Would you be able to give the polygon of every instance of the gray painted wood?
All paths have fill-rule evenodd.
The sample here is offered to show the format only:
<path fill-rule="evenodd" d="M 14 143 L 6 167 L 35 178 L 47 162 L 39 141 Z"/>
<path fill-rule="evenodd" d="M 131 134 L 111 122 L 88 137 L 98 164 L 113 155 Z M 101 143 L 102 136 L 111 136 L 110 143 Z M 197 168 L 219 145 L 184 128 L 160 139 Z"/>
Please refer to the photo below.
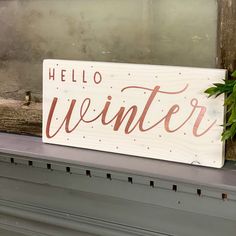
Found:
<path fill-rule="evenodd" d="M 47 235 L 47 236 L 51 235 L 60 236 L 96 236 L 94 235 L 85 233 L 67 228 L 62 227 L 59 225 L 56 226 L 51 224 L 45 223 L 40 222 L 38 217 L 38 221 L 33 221 L 35 220 L 25 217 L 20 217 L 14 216 L 10 214 L 4 214 L 0 213 L 0 235 L 3 236 L 43 236 Z"/>
<path fill-rule="evenodd" d="M 43 145 L 40 139 L 14 135 L 1 134 L 0 181 L 0 228 L 7 229 L 3 227 L 8 223 L 9 229 L 23 233 L 22 228 L 26 228 L 36 235 L 44 234 L 59 236 L 58 232 L 62 232 L 66 235 L 80 235 L 82 231 L 86 235 L 119 236 L 162 236 L 167 235 L 194 236 L 204 235 L 209 236 L 236 235 L 236 206 L 235 169 L 230 165 L 223 170 L 218 170 L 157 161 L 150 160 L 86 150 L 76 149 L 51 145 Z M 61 156 L 78 158 L 71 163 L 62 161 Z M 224 193 L 226 198 L 222 199 Z"/>
<path fill-rule="evenodd" d="M 20 234 L 19 232 L 15 232 L 2 229 L 0 229 L 0 235 L 5 236 L 27 236 L 24 234 Z"/>
<path fill-rule="evenodd" d="M 217 169 L 194 166 L 175 163 L 131 156 L 97 151 L 77 148 L 73 148 L 55 145 L 43 144 L 41 138 L 26 136 L 0 133 L 0 153 L 9 155 L 10 154 L 20 156 L 26 159 L 25 163 L 27 164 L 27 160 L 34 160 L 38 166 L 42 161 L 50 163 L 54 162 L 54 168 L 60 168 L 65 169 L 65 166 L 71 166 L 72 169 L 82 166 L 89 168 L 101 169 L 129 174 L 129 173 L 143 176 L 147 176 L 155 178 L 159 178 L 167 180 L 174 179 L 180 182 L 188 183 L 197 185 L 234 191 L 236 190 L 236 164 L 232 163 L 229 168 L 227 164 L 224 169 Z"/>
<path fill-rule="evenodd" d="M 185 194 L 159 188 L 153 190 L 151 187 L 146 187 L 146 192 L 139 186 L 129 184 L 130 191 L 128 191 L 125 183 L 118 184 L 113 181 L 106 185 L 106 189 L 102 187 L 102 180 L 98 181 L 94 178 L 88 178 L 86 183 L 77 185 L 77 190 L 66 184 L 69 182 L 58 179 L 61 184 L 61 188 L 56 184 L 45 182 L 45 173 L 35 168 L 30 174 L 28 171 L 30 167 L 6 164 L 1 170 L 1 174 L 0 183 L 1 187 L 0 200 L 0 210 L 1 214 L 13 216 L 20 219 L 24 219 L 47 224 L 52 227 L 63 227 L 67 229 L 87 232 L 87 233 L 107 236 L 124 235 L 184 235 L 182 236 L 206 235 L 210 236 L 235 235 L 236 231 L 235 200 L 231 205 L 231 200 L 224 201 L 204 196 L 200 197 L 195 194 Z M 69 181 L 76 183 L 83 181 L 83 177 L 78 175 L 75 179 Z M 5 177 L 5 173 L 2 169 L 9 173 L 18 173 L 18 177 L 9 174 Z M 120 195 L 110 196 L 112 190 L 120 193 Z M 141 188 L 139 199 L 137 199 L 137 188 Z M 25 173 L 28 179 L 19 176 L 23 173 Z M 176 207 L 171 206 L 170 202 L 175 202 Z M 41 178 L 41 184 L 34 182 L 36 177 L 39 183 Z M 202 208 L 202 213 L 197 212 L 198 208 Z M 50 171 L 51 177 L 56 173 Z M 37 172 L 42 175 L 34 176 Z M 33 225 L 31 230 L 36 230 Z M 211 213 L 215 211 L 215 216 Z M 66 173 L 61 174 L 65 176 Z M 104 179 L 105 182 L 109 181 Z"/>

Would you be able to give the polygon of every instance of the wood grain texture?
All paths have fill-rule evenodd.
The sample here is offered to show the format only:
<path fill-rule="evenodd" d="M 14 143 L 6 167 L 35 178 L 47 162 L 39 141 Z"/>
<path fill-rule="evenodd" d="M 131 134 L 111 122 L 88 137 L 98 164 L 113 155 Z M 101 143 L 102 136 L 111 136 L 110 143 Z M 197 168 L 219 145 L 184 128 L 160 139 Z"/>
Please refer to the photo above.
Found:
<path fill-rule="evenodd" d="M 232 160 L 236 161 L 236 140 L 234 139 L 235 140 L 231 140 L 227 142 L 226 149 L 226 159 L 228 160 Z"/>
<path fill-rule="evenodd" d="M 1 132 L 5 132 L 23 134 L 27 134 L 32 135 L 41 136 L 42 116 L 42 108 L 41 103 L 37 103 L 31 102 L 31 103 L 27 105 L 24 101 L 20 101 L 11 99 L 0 99 L 0 130 Z"/>
<path fill-rule="evenodd" d="M 220 96 L 214 99 L 209 99 L 204 92 L 205 88 L 224 79 L 226 74 L 226 70 L 213 69 L 136 64 L 59 60 L 44 60 L 43 73 L 43 142 L 48 143 L 70 146 L 138 156 L 212 167 L 221 168 L 224 162 L 224 148 L 220 138 L 223 129 L 222 125 L 224 117 L 224 96 Z"/>
<path fill-rule="evenodd" d="M 218 15 L 219 13 L 218 22 L 218 26 L 219 24 L 218 31 L 218 67 L 227 69 L 231 72 L 236 69 L 236 0 L 218 0 Z M 236 140 L 232 140 L 227 142 L 226 147 L 226 159 L 231 160 L 236 160 Z"/>
<path fill-rule="evenodd" d="M 218 22 L 218 67 L 223 68 L 227 69 L 232 72 L 232 71 L 236 69 L 236 0 L 218 0 L 218 15 L 219 13 Z"/>

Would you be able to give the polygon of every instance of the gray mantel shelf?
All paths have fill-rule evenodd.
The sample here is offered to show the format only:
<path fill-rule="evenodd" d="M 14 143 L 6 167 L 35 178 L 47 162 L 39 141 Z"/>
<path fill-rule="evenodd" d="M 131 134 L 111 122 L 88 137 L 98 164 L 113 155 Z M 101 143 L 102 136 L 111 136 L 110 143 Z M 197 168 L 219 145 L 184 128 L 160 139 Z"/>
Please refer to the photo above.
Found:
<path fill-rule="evenodd" d="M 53 161 L 60 162 L 65 165 L 69 165 L 71 164 L 108 170 L 132 174 L 152 177 L 183 182 L 209 187 L 214 187 L 229 190 L 236 191 L 236 162 L 226 163 L 225 167 L 221 169 L 208 168 L 204 167 L 181 164 L 157 160 L 117 154 L 84 149 L 74 148 L 63 146 L 47 144 L 42 143 L 42 139 L 35 137 L 0 133 L 0 153 L 5 154 L 10 154 L 44 160 L 48 162 Z"/>
<path fill-rule="evenodd" d="M 0 133 L 0 236 L 10 231 L 10 235 L 99 235 L 106 236 L 131 235 L 138 236 L 153 235 L 174 235 L 187 236 L 204 235 L 209 236 L 236 235 L 236 163 L 228 162 L 223 169 L 215 169 L 174 163 L 131 156 L 47 144 L 43 144 L 41 138 Z"/>

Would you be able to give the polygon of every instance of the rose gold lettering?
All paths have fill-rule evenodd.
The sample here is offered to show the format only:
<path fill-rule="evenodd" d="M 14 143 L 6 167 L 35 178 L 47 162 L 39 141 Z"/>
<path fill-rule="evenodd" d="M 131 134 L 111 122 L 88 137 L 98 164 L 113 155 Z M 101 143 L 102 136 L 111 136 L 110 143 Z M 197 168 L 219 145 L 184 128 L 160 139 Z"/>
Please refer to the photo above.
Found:
<path fill-rule="evenodd" d="M 146 104 L 142 114 L 140 117 L 140 118 L 137 123 L 139 123 L 139 127 L 140 131 L 145 132 L 152 129 L 162 122 L 162 121 L 166 119 L 166 116 L 165 116 L 157 122 L 148 128 L 144 128 L 143 125 L 144 122 L 149 109 L 150 109 L 150 107 L 158 92 L 159 93 L 168 94 L 172 95 L 179 94 L 183 93 L 188 87 L 188 84 L 186 84 L 184 88 L 178 91 L 171 92 L 167 91 L 164 91 L 160 90 L 160 86 L 155 86 L 154 89 L 146 88 L 148 87 L 132 86 L 126 87 L 121 90 L 124 91 L 128 89 L 140 89 L 145 90 L 152 91 L 152 92 Z M 133 129 L 132 128 L 131 133 L 136 126 L 136 124 Z"/>
<path fill-rule="evenodd" d="M 86 73 L 85 74 L 85 70 L 83 70 L 83 83 L 87 83 L 87 81 L 85 77 Z"/>
<path fill-rule="evenodd" d="M 64 124 L 65 124 L 65 128 L 67 132 L 68 130 L 68 128 L 71 117 L 76 101 L 74 98 L 71 102 L 71 103 L 70 107 L 63 121 L 57 130 L 54 134 L 50 134 L 50 129 L 52 120 L 56 105 L 57 105 L 58 99 L 59 98 L 55 97 L 54 98 L 51 105 L 47 121 L 46 128 L 46 134 L 47 138 L 53 138 L 61 129 Z"/>
<path fill-rule="evenodd" d="M 193 109 L 199 108 L 200 110 L 200 111 L 193 127 L 193 135 L 197 137 L 203 136 L 205 134 L 215 125 L 216 121 L 212 122 L 210 126 L 201 133 L 198 133 L 198 129 L 203 119 L 206 112 L 206 107 L 198 105 L 198 100 L 195 98 L 191 100 L 191 105 L 195 108 Z"/>
<path fill-rule="evenodd" d="M 66 70 L 61 70 L 61 81 L 64 82 L 65 82 L 65 78 L 64 80 L 65 77 L 65 74 Z"/>
<path fill-rule="evenodd" d="M 130 133 L 130 127 L 137 113 L 137 106 L 133 106 L 128 109 L 126 113 L 125 111 L 125 107 L 120 107 L 119 111 L 109 120 L 107 122 L 107 115 L 111 102 L 109 101 L 113 98 L 110 96 L 108 96 L 108 100 L 105 105 L 101 113 L 102 118 L 101 119 L 103 125 L 107 125 L 111 123 L 115 120 L 115 124 L 113 130 L 115 131 L 119 130 L 120 127 L 130 112 L 132 112 L 131 113 L 128 119 L 127 123 L 125 127 L 125 132 L 126 134 Z M 135 127 L 131 129 L 133 130 Z"/>
<path fill-rule="evenodd" d="M 75 72 L 73 68 L 72 73 L 72 82 L 77 82 L 74 77 L 75 76 Z"/>
<path fill-rule="evenodd" d="M 52 138 L 57 135 L 60 130 L 64 127 L 66 133 L 71 133 L 78 127 L 81 122 L 86 123 L 91 123 L 101 118 L 102 125 L 106 125 L 110 124 L 114 121 L 114 126 L 113 130 L 118 131 L 121 127 L 123 123 L 124 127 L 124 133 L 129 134 L 134 131 L 136 127 L 142 132 L 146 132 L 154 128 L 163 121 L 165 131 L 171 133 L 175 132 L 183 127 L 191 118 L 195 112 L 199 110 L 199 112 L 192 131 L 194 136 L 199 137 L 205 134 L 213 127 L 216 122 L 216 120 L 209 125 L 204 131 L 200 132 L 199 131 L 200 126 L 203 121 L 206 111 L 206 107 L 200 106 L 198 100 L 195 98 L 191 100 L 190 104 L 192 108 L 190 114 L 184 119 L 180 125 L 174 127 L 170 127 L 171 120 L 174 125 L 174 115 L 180 111 L 180 107 L 178 104 L 174 104 L 169 110 L 167 114 L 148 127 L 144 127 L 146 117 L 151 107 L 158 93 L 169 95 L 175 95 L 183 93 L 188 87 L 188 84 L 181 89 L 177 91 L 165 91 L 160 89 L 160 86 L 155 86 L 153 89 L 145 87 L 133 86 L 129 86 L 122 89 L 121 92 L 127 91 L 130 89 L 134 89 L 145 90 L 151 92 L 149 98 L 148 98 L 141 114 L 139 117 L 137 117 L 138 109 L 137 105 L 133 105 L 127 109 L 122 105 L 117 112 L 109 117 L 109 112 L 111 109 L 112 96 L 108 96 L 104 106 L 100 113 L 93 118 L 86 117 L 86 115 L 89 111 L 91 104 L 91 98 L 85 98 L 82 103 L 79 109 L 79 115 L 77 123 L 70 128 L 71 119 L 74 112 L 75 113 L 74 109 L 77 101 L 74 98 L 71 102 L 68 110 L 63 120 L 56 130 L 51 133 L 51 125 L 58 101 L 58 97 L 54 97 L 50 109 L 46 125 L 46 135 L 48 138 Z M 62 70 L 61 75 L 62 81 L 66 81 L 64 79 L 66 70 Z M 94 78 L 94 82 L 100 83 L 102 78 L 99 75 L 99 81 Z M 74 81 L 74 69 L 72 72 L 73 83 Z M 48 79 L 55 79 L 52 75 Z M 49 70 L 49 74 L 51 73 Z M 136 116 L 137 118 L 135 122 Z"/>
<path fill-rule="evenodd" d="M 170 122 L 170 119 L 172 115 L 178 112 L 180 108 L 179 107 L 178 105 L 173 105 L 175 106 L 172 106 L 168 113 L 167 113 L 165 121 L 165 129 L 166 131 L 171 133 L 175 132 L 184 126 L 190 119 L 194 113 L 195 112 L 195 108 L 193 108 L 191 112 L 184 122 L 179 126 L 176 128 L 171 130 L 169 126 Z"/>
<path fill-rule="evenodd" d="M 95 72 L 94 76 L 94 80 L 95 84 L 97 84 L 101 83 L 102 79 L 102 76 L 100 72 Z"/>
<path fill-rule="evenodd" d="M 55 69 L 54 67 L 52 71 L 54 72 L 51 72 L 51 67 L 49 70 L 49 80 L 52 80 L 50 79 L 55 80 Z"/>

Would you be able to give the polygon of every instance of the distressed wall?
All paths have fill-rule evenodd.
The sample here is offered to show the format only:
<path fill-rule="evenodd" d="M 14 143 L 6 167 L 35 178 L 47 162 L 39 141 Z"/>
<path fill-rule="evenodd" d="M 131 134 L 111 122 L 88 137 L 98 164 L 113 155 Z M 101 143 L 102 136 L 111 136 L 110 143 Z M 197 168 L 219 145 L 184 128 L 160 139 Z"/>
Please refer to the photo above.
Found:
<path fill-rule="evenodd" d="M 32 100 L 41 101 L 41 74 L 42 60 L 46 58 L 56 58 L 82 60 L 90 60 L 140 63 L 208 67 L 214 67 L 216 55 L 217 9 L 216 0 L 118 0 L 0 0 L 0 79 L 1 83 L 0 96 L 5 98 L 24 99 L 24 91 L 32 91 Z"/>

